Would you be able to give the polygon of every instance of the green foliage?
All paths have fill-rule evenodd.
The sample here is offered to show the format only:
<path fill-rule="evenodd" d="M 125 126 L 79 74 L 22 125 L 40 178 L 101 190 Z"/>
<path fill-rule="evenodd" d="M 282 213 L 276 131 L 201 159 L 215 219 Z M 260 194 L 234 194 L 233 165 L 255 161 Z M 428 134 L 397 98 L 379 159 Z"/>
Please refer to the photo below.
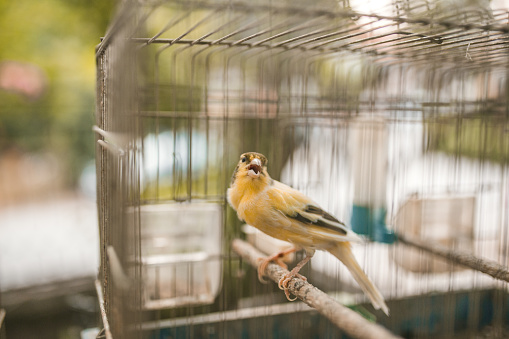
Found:
<path fill-rule="evenodd" d="M 36 66 L 46 75 L 46 89 L 40 97 L 29 99 L 15 92 L 7 92 L 0 90 L 0 150 L 13 147 L 28 151 L 38 151 L 49 150 L 59 154 L 70 170 L 72 180 L 77 176 L 74 170 L 79 170 L 82 164 L 93 157 L 94 151 L 91 127 L 94 121 L 95 73 L 95 47 L 104 35 L 114 7 L 114 0 L 62 0 L 34 1 L 29 0 L 11 1 L 0 1 L 0 62 L 13 61 Z"/>
<path fill-rule="evenodd" d="M 429 131 L 428 135 L 429 141 L 428 145 L 431 149 L 482 160 L 489 160 L 501 163 L 507 163 L 509 160 L 509 135 L 507 132 L 509 128 L 506 117 L 485 114 L 461 119 L 459 118 L 441 118 L 432 121 L 428 121 L 428 127 Z"/>

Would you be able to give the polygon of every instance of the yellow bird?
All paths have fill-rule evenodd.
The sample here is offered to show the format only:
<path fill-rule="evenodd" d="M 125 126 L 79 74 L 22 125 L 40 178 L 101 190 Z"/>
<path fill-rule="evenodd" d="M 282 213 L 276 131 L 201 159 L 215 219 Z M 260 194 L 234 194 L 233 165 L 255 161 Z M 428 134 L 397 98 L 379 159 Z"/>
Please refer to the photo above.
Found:
<path fill-rule="evenodd" d="M 269 262 L 275 260 L 280 266 L 287 268 L 281 259 L 286 254 L 301 249 L 305 250 L 306 256 L 289 274 L 281 278 L 279 282 L 279 287 L 285 290 L 286 297 L 290 300 L 287 285 L 293 277 L 298 276 L 304 279 L 298 272 L 312 257 L 317 249 L 327 251 L 339 259 L 348 269 L 354 278 L 371 301 L 375 309 L 380 309 L 389 316 L 389 310 L 380 292 L 363 271 L 357 262 L 351 250 L 350 241 L 363 241 L 360 237 L 333 216 L 323 210 L 314 202 L 304 194 L 286 185 L 271 178 L 267 171 L 267 159 L 264 155 L 254 152 L 249 152 L 241 155 L 233 174 L 230 187 L 227 192 L 228 200 L 230 204 L 236 211 L 239 218 L 272 237 L 292 243 L 294 248 L 270 256 L 261 262 L 258 268 L 258 277 L 261 279 Z"/>

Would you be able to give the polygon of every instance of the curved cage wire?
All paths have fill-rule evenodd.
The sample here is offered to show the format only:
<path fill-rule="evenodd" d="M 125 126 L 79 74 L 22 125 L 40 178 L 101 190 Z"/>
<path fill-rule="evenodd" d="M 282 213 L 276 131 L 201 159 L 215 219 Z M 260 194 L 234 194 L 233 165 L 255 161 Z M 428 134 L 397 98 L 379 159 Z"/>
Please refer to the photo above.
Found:
<path fill-rule="evenodd" d="M 288 303 L 276 286 L 259 284 L 254 270 L 231 251 L 231 240 L 244 237 L 269 251 L 279 245 L 242 226 L 224 197 L 239 155 L 247 150 L 266 154 L 271 176 L 308 194 L 323 207 L 373 241 L 354 247 L 358 261 L 389 301 L 390 319 L 373 310 L 345 269 L 328 255 L 318 253 L 303 273 L 317 286 L 345 304 L 351 305 L 399 335 L 419 338 L 491 331 L 502 338 L 508 318 L 506 283 L 424 253 L 421 249 L 395 242 L 398 233 L 483 257 L 507 266 L 508 251 L 509 129 L 507 92 L 509 11 L 484 1 L 305 1 L 124 1 L 97 49 L 97 166 L 101 259 L 98 290 L 103 294 L 104 319 L 113 338 L 220 337 L 339 336 L 343 332 L 302 304 Z"/>

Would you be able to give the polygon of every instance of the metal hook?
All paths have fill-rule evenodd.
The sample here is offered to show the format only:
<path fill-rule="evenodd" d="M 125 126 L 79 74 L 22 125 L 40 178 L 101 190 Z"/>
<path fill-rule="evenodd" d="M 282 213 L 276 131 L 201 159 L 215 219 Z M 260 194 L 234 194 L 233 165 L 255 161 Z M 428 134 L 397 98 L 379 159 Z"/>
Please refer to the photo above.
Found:
<path fill-rule="evenodd" d="M 469 61 L 473 61 L 471 56 L 469 52 L 469 48 L 471 43 L 469 41 L 469 43 L 466 50 L 465 58 L 469 60 Z"/>
<path fill-rule="evenodd" d="M 107 132 L 95 125 L 94 124 L 92 130 L 102 136 L 105 140 L 98 140 L 97 143 L 101 146 L 115 155 L 124 156 L 125 152 L 124 148 L 120 146 L 126 144 L 125 138 L 120 135 L 119 133 Z"/>

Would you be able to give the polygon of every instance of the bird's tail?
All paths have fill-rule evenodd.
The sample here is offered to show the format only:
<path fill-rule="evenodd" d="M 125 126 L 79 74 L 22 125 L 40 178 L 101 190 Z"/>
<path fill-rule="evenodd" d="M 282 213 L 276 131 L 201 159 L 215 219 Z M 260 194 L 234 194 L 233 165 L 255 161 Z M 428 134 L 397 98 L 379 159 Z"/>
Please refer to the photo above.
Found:
<path fill-rule="evenodd" d="M 329 252 L 339 259 L 348 269 L 354 278 L 371 301 L 375 309 L 381 309 L 387 315 L 389 315 L 389 310 L 382 295 L 375 285 L 370 280 L 359 265 L 354 256 L 351 250 L 351 245 L 347 242 L 343 243 L 339 243 L 336 247 L 329 249 Z"/>

